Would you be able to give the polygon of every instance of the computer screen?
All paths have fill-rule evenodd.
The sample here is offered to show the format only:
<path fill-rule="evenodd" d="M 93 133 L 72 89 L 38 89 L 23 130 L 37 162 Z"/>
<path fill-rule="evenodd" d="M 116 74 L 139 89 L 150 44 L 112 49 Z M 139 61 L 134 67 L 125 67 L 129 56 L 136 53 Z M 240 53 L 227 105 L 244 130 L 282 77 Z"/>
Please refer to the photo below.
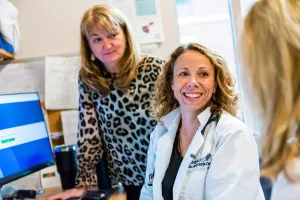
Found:
<path fill-rule="evenodd" d="M 30 174 L 51 165 L 55 163 L 49 138 L 40 103 L 38 93 L 24 93 L 20 94 L 10 94 L 0 95 L 0 186 Z"/>

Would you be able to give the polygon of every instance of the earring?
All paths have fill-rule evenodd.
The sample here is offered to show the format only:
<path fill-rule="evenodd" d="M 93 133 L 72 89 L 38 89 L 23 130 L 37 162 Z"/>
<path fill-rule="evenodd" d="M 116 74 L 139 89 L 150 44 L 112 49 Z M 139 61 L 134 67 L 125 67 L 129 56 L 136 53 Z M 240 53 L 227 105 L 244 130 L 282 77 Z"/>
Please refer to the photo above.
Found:
<path fill-rule="evenodd" d="M 215 93 L 212 94 L 212 99 L 215 100 Z"/>
<path fill-rule="evenodd" d="M 91 60 L 94 61 L 95 61 L 95 57 L 92 53 L 91 55 Z"/>

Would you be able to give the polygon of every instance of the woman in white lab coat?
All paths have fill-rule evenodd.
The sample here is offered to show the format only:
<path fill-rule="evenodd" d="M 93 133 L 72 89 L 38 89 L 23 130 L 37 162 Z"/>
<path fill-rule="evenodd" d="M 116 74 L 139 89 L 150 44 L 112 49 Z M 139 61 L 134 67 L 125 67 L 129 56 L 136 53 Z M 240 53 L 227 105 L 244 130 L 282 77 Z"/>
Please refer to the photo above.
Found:
<path fill-rule="evenodd" d="M 299 0 L 260 0 L 250 10 L 245 19 L 243 36 L 242 40 L 243 60 L 245 68 L 245 72 L 252 82 L 255 90 L 251 96 L 256 96 L 259 103 L 263 121 L 264 131 L 262 145 L 262 175 L 270 177 L 276 180 L 273 186 L 271 200 L 296 200 L 300 199 L 300 111 L 300 5 Z"/>
<path fill-rule="evenodd" d="M 235 117 L 236 113 L 237 96 L 234 91 L 234 82 L 224 60 L 219 56 L 200 44 L 193 43 L 186 46 L 180 46 L 173 52 L 165 67 L 162 75 L 158 81 L 153 102 L 153 108 L 155 116 L 160 118 L 161 124 L 157 125 L 154 131 L 151 135 L 149 148 L 145 183 L 142 189 L 140 200 L 150 199 L 161 200 L 177 199 L 188 200 L 216 199 L 229 200 L 239 199 L 247 200 L 264 199 L 259 180 L 259 159 L 257 147 L 251 132 L 240 120 Z"/>

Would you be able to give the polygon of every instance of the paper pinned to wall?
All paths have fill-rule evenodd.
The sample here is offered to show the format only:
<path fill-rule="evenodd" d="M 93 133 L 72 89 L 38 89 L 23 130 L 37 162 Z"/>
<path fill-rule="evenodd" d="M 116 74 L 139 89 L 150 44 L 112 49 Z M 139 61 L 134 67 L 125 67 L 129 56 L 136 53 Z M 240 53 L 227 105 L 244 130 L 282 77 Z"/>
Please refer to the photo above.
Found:
<path fill-rule="evenodd" d="M 122 11 L 122 12 L 127 18 L 130 22 L 133 27 L 131 28 L 134 28 L 134 26 L 136 18 L 136 14 L 134 2 L 133 0 L 110 0 L 110 3 L 115 7 Z"/>
<path fill-rule="evenodd" d="M 78 91 L 78 75 L 80 67 L 80 59 L 77 55 L 76 57 L 46 57 L 45 60 L 45 105 L 46 109 L 52 110 L 65 109 L 78 109 L 78 100 L 79 96 Z"/>
<path fill-rule="evenodd" d="M 63 132 L 64 140 L 66 145 L 75 144 L 77 143 L 77 134 L 78 120 L 79 114 L 78 110 L 73 110 L 69 111 L 62 111 L 61 114 L 62 124 L 63 128 Z"/>
<path fill-rule="evenodd" d="M 0 65 L 0 94 L 25 93 L 26 92 L 38 92 L 42 102 L 44 100 L 45 92 L 45 60 L 43 59 L 26 63 L 17 63 L 4 65 Z"/>
<path fill-rule="evenodd" d="M 140 45 L 141 53 L 146 55 L 150 55 L 159 57 L 160 56 L 159 53 L 159 44 L 155 43 L 150 43 L 152 44 L 144 44 Z"/>
<path fill-rule="evenodd" d="M 164 39 L 162 20 L 160 12 L 160 7 L 159 0 L 110 0 L 111 4 L 121 10 L 127 17 L 132 24 L 135 37 L 138 43 L 141 44 L 153 43 L 162 42 Z"/>
<path fill-rule="evenodd" d="M 164 39 L 163 29 L 162 24 L 162 18 L 161 18 L 159 2 L 158 0 L 135 0 L 136 15 L 137 15 L 136 23 L 135 28 L 137 39 L 141 44 L 150 43 L 162 42 Z"/>

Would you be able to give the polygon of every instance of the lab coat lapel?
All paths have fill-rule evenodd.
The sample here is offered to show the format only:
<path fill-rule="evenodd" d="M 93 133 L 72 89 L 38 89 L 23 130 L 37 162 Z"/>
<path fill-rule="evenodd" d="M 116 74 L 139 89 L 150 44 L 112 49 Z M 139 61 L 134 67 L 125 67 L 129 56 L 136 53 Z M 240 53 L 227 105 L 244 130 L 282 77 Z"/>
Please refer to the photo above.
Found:
<path fill-rule="evenodd" d="M 207 122 L 211 114 L 210 110 L 210 106 L 203 111 L 203 112 L 198 115 L 198 119 L 200 122 L 200 126 L 197 131 L 185 155 L 178 171 L 173 188 L 173 200 L 177 200 L 179 199 L 179 195 L 183 186 L 186 174 L 188 170 L 189 165 L 193 159 L 193 158 L 192 157 L 196 156 L 204 144 L 204 138 L 201 132 L 201 131 L 203 127 Z M 191 157 L 191 155 L 195 155 L 193 156 Z"/>
<path fill-rule="evenodd" d="M 158 142 L 157 146 L 157 150 L 155 166 L 155 171 L 153 185 L 154 194 L 154 199 L 161 200 L 163 199 L 162 194 L 162 181 L 164 177 L 166 170 L 168 167 L 173 147 L 173 145 L 177 130 L 180 119 L 180 114 L 178 113 L 177 112 L 176 116 L 172 116 L 172 125 L 168 126 L 168 132 L 161 137 Z"/>
<path fill-rule="evenodd" d="M 197 155 L 198 152 L 204 143 L 204 139 L 203 137 L 200 129 L 198 129 L 184 157 L 177 174 L 173 188 L 173 200 L 177 200 L 179 199 L 179 195 L 181 191 L 184 181 L 189 165 L 193 159 L 191 156 L 192 155 Z"/>

